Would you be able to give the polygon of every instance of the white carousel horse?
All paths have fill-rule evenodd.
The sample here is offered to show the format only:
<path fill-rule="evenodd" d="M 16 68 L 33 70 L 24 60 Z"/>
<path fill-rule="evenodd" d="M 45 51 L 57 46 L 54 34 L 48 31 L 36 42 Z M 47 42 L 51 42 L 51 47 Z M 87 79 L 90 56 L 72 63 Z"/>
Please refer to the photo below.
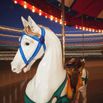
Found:
<path fill-rule="evenodd" d="M 28 34 L 27 35 L 28 31 L 26 33 L 24 32 L 20 39 L 20 45 L 18 50 L 12 62 L 11 63 L 11 67 L 13 72 L 19 73 L 23 70 L 25 72 L 29 71 L 31 66 L 35 61 L 43 56 L 43 57 L 38 66 L 37 71 L 35 75 L 29 82 L 26 88 L 25 95 L 25 103 L 65 103 L 69 103 L 69 99 L 66 96 L 66 74 L 66 70 L 64 70 L 62 63 L 62 53 L 60 40 L 57 37 L 54 32 L 53 33 L 50 29 L 43 27 L 39 27 L 33 20 L 29 15 L 27 22 L 22 16 L 22 20 L 24 27 L 25 28 L 29 26 L 32 32 Z"/>

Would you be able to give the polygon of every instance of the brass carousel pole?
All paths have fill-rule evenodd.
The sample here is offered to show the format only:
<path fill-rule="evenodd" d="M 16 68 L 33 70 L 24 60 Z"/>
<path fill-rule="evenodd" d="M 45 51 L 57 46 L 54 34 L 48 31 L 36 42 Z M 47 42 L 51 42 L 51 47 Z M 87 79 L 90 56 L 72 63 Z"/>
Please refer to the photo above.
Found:
<path fill-rule="evenodd" d="M 62 0 L 61 13 L 62 26 L 62 53 L 63 61 L 63 65 L 65 65 L 65 33 L 64 30 L 65 32 L 64 27 L 64 21 L 65 17 L 64 14 L 65 16 L 64 9 L 64 0 Z"/>

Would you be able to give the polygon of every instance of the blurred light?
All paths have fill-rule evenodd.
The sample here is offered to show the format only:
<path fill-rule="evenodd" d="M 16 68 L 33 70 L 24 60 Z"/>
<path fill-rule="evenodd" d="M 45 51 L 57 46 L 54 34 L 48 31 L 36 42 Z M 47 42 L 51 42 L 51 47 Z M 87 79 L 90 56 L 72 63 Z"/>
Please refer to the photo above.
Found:
<path fill-rule="evenodd" d="M 98 30 L 96 30 L 94 31 L 98 32 Z"/>
<path fill-rule="evenodd" d="M 33 14 L 35 11 L 35 9 L 32 9 Z"/>
<path fill-rule="evenodd" d="M 92 32 L 95 32 L 95 29 L 92 29 Z"/>
<path fill-rule="evenodd" d="M 34 14 L 35 10 L 34 5 L 32 8 L 32 11 Z"/>
<path fill-rule="evenodd" d="M 101 30 L 97 31 L 100 33 L 101 33 Z"/>
<path fill-rule="evenodd" d="M 45 15 L 45 18 L 47 18 L 47 15 Z"/>
<path fill-rule="evenodd" d="M 40 9 L 39 11 L 39 15 L 41 16 L 42 15 L 42 11 Z"/>
<path fill-rule="evenodd" d="M 27 5 L 24 5 L 25 10 L 27 7 Z"/>
<path fill-rule="evenodd" d="M 77 24 L 75 28 L 78 29 L 78 28 Z"/>
<path fill-rule="evenodd" d="M 55 18 L 55 22 L 58 22 L 57 18 Z"/>
<path fill-rule="evenodd" d="M 89 29 L 90 33 L 92 30 L 90 27 Z"/>
<path fill-rule="evenodd" d="M 50 16 L 50 20 L 52 21 L 53 20 L 53 16 Z"/>
<path fill-rule="evenodd" d="M 83 27 L 82 30 L 85 30 L 85 27 Z"/>
<path fill-rule="evenodd" d="M 67 23 L 65 21 L 64 23 L 65 27 Z"/>
<path fill-rule="evenodd" d="M 90 29 L 86 28 L 86 32 L 87 31 Z"/>
<path fill-rule="evenodd" d="M 82 29 L 81 25 L 79 28 L 80 29 Z"/>
<path fill-rule="evenodd" d="M 14 0 L 14 3 L 17 4 L 17 2 L 18 1 Z"/>
<path fill-rule="evenodd" d="M 27 8 L 27 4 L 24 0 L 24 8 L 26 9 Z"/>
<path fill-rule="evenodd" d="M 61 18 L 59 23 L 62 24 L 62 21 Z"/>
<path fill-rule="evenodd" d="M 39 13 L 40 17 L 42 14 L 40 11 Z"/>

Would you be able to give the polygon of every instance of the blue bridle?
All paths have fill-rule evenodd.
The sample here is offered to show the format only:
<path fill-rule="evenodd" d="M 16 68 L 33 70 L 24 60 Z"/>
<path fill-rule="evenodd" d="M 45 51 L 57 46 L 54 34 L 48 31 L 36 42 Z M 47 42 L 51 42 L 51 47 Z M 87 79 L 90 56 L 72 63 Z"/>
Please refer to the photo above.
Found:
<path fill-rule="evenodd" d="M 20 44 L 21 44 L 22 39 L 24 35 L 26 35 L 39 42 L 38 43 L 38 44 L 34 52 L 31 57 L 27 60 L 27 58 L 26 58 L 23 50 L 21 45 L 20 45 L 19 50 L 22 58 L 25 64 L 27 65 L 35 58 L 33 57 L 37 57 L 36 56 L 43 45 L 44 51 L 46 50 L 45 39 L 45 32 L 44 28 L 41 28 L 41 37 L 39 38 L 36 36 L 34 36 L 28 35 L 24 32 L 21 33 L 23 34 L 20 40 Z"/>

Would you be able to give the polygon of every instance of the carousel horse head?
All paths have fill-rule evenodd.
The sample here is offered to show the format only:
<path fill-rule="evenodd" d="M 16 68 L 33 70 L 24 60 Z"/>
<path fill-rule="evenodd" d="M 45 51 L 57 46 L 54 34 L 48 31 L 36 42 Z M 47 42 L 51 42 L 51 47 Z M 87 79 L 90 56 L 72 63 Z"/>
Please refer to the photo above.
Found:
<path fill-rule="evenodd" d="M 46 48 L 45 41 L 45 30 L 41 27 L 38 26 L 33 20 L 29 15 L 28 20 L 27 22 L 22 16 L 21 19 L 24 27 L 24 31 L 22 33 L 21 37 L 19 39 L 19 47 L 17 52 L 12 62 L 11 63 L 11 67 L 13 72 L 19 73 L 23 70 L 25 72 L 27 72 L 30 68 L 33 63 L 38 59 L 42 57 L 44 53 Z"/>
<path fill-rule="evenodd" d="M 33 103 L 50 103 L 56 101 L 61 103 L 63 101 L 69 101 L 66 95 L 66 83 L 67 81 L 66 70 L 64 70 L 62 60 L 62 54 L 61 43 L 59 39 L 53 31 L 48 28 L 44 27 L 40 27 L 30 18 L 32 17 L 28 17 L 28 21 L 26 21 L 22 16 L 22 20 L 24 27 L 24 32 L 22 32 L 22 36 L 20 37 L 19 44 L 20 42 L 18 50 L 12 62 L 11 63 L 11 67 L 13 72 L 19 73 L 23 70 L 25 72 L 29 71 L 32 65 L 35 61 L 43 56 L 43 57 L 39 63 L 37 69 L 36 73 L 29 83 L 28 84 L 26 88 L 25 95 L 25 103 L 32 103 L 31 101 L 33 101 Z M 66 102 L 64 103 L 69 103 L 67 102 Z"/>

